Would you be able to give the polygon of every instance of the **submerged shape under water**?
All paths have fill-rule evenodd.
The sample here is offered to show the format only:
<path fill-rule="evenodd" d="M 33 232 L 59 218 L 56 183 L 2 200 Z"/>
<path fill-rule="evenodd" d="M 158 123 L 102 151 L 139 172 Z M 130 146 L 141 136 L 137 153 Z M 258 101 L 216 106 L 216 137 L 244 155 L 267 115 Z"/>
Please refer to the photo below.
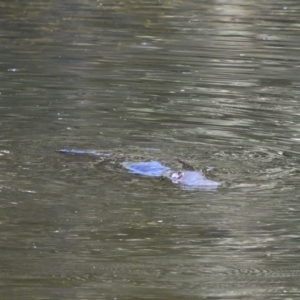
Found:
<path fill-rule="evenodd" d="M 126 162 L 122 163 L 123 167 L 133 174 L 154 177 L 158 177 L 162 176 L 164 171 L 170 170 L 170 168 L 164 166 L 158 162 L 156 161 L 152 161 L 148 162 L 134 162 L 136 163 Z"/>

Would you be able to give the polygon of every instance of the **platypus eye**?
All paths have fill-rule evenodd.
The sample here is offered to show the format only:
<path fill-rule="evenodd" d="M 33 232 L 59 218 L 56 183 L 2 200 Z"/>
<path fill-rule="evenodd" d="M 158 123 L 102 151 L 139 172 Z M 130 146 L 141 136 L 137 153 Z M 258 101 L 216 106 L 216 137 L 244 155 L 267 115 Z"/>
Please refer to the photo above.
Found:
<path fill-rule="evenodd" d="M 183 178 L 182 177 L 184 174 L 184 172 L 180 171 L 176 174 L 178 174 L 178 178 L 177 179 Z"/>

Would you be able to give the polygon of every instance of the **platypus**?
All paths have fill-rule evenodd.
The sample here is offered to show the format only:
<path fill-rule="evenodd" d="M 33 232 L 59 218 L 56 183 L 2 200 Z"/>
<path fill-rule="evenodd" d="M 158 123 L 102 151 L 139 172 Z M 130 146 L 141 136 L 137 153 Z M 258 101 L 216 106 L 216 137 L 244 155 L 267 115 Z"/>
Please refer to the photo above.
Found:
<path fill-rule="evenodd" d="M 161 177 L 166 178 L 170 180 L 175 184 L 177 184 L 184 189 L 216 190 L 221 183 L 207 179 L 204 174 L 200 171 L 192 170 L 185 170 L 175 171 L 163 165 L 157 161 L 150 161 L 128 162 L 125 161 L 120 164 L 131 173 L 136 175 L 140 175 L 152 177 Z M 109 157 L 111 155 L 108 153 L 104 153 L 92 150 L 62 149 L 58 151 L 61 153 L 77 155 L 88 155 L 104 157 L 103 156 Z"/>

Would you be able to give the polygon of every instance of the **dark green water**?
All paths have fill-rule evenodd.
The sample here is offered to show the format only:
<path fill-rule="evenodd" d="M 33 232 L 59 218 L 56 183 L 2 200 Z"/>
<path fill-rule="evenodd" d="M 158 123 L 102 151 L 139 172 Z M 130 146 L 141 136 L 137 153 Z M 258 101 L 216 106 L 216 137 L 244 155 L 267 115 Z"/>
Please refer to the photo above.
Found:
<path fill-rule="evenodd" d="M 1 299 L 270 299 L 298 299 L 300 294 L 299 231 L 300 223 L 299 184 L 300 142 L 299 71 L 299 21 L 300 7 L 297 0 L 196 1 L 37 1 L 3 1 L 0 5 L 0 215 L 0 275 Z M 182 190 L 164 180 L 132 176 L 114 164 L 95 164 L 95 158 L 64 156 L 55 150 L 68 148 L 103 150 L 132 158 L 145 155 L 159 161 L 172 163 L 178 157 L 185 159 L 196 168 L 205 170 L 208 177 L 223 183 L 216 192 Z"/>

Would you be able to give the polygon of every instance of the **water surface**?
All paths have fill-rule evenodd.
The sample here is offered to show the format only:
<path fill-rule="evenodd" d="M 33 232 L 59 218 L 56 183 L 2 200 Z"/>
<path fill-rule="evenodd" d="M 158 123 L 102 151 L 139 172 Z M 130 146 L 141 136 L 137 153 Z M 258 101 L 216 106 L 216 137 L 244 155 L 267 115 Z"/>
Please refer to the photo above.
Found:
<path fill-rule="evenodd" d="M 294 299 L 299 298 L 299 171 L 299 46 L 299 6 L 297 1 L 157 1 L 55 1 L 13 2 L 1 4 L 0 119 L 0 201 L 1 248 L 0 271 L 2 296 L 11 299 Z M 206 173 L 207 177 L 223 183 L 217 191 L 185 191 L 160 178 L 139 177 L 126 173 L 118 163 L 87 157 L 65 156 L 55 151 L 66 147 L 104 151 L 125 159 L 147 157 L 180 169 L 176 156 Z"/>

